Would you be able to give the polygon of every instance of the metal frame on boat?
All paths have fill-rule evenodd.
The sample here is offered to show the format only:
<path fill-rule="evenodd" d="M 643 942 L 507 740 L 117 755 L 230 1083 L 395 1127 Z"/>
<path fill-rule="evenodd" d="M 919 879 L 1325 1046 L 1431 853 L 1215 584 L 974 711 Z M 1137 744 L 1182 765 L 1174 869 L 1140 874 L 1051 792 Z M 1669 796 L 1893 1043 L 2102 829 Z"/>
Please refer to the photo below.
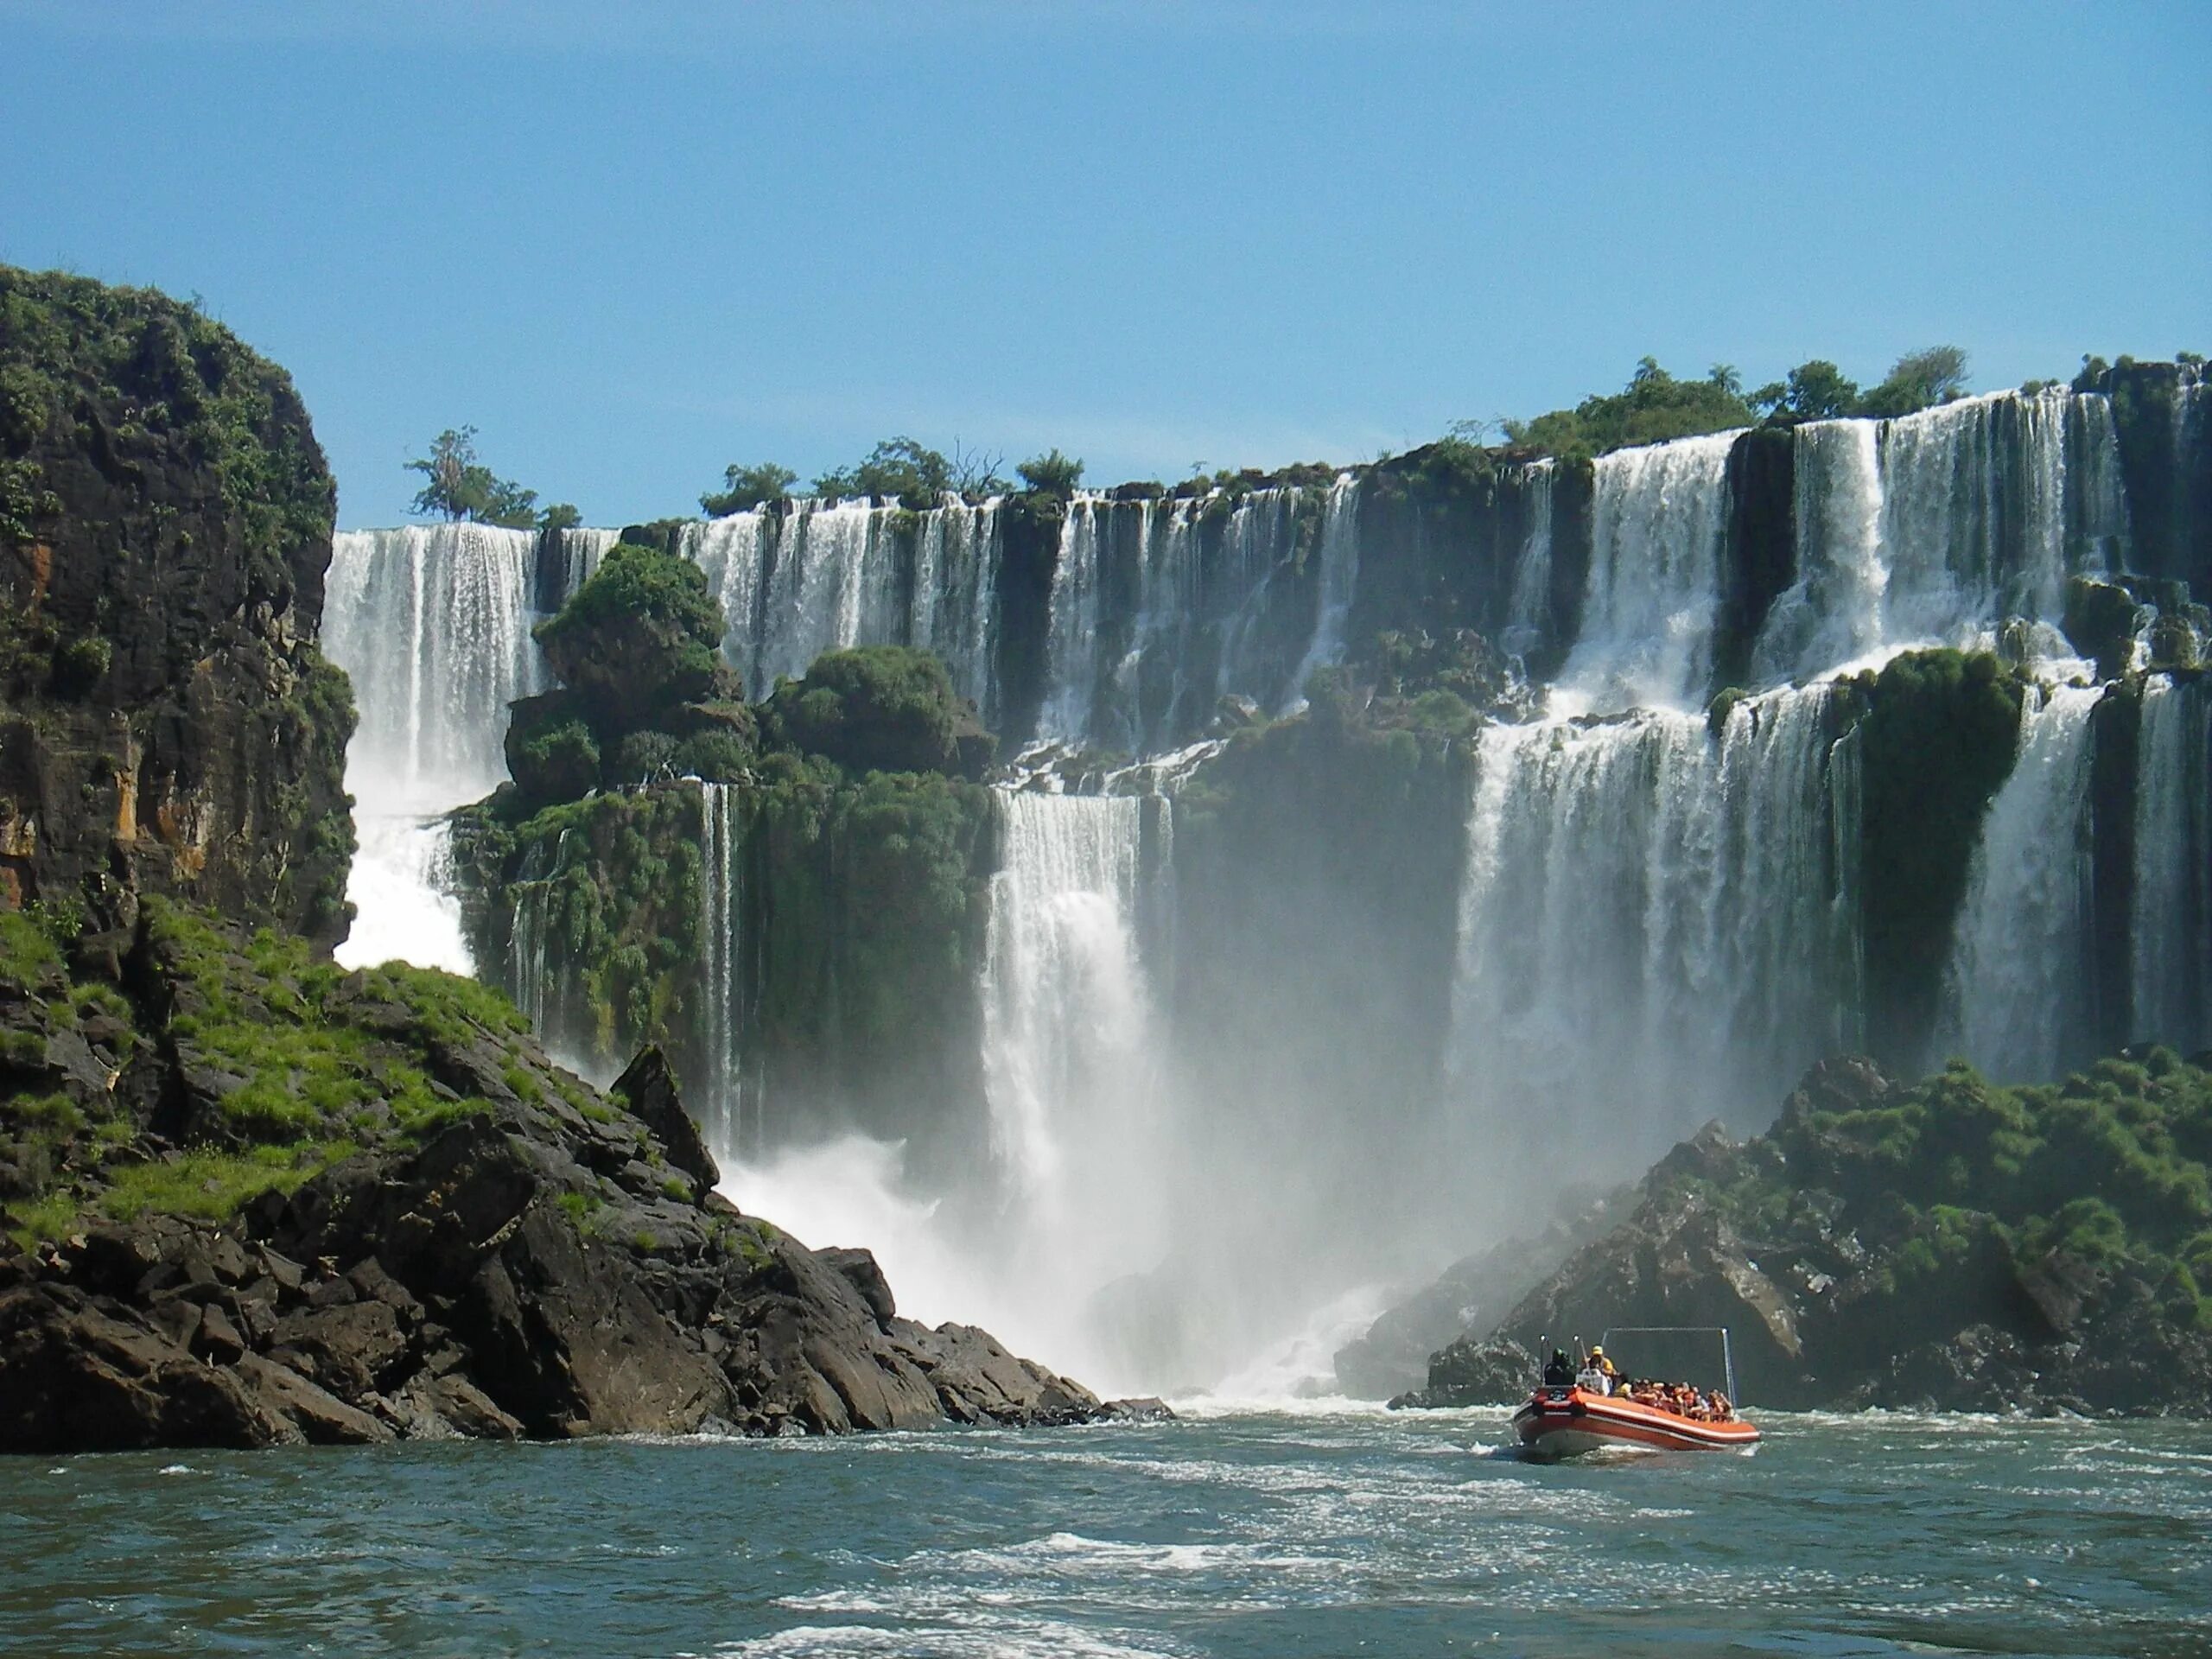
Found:
<path fill-rule="evenodd" d="M 1541 1384 L 1512 1419 L 1520 1443 L 1532 1453 L 1552 1457 L 1568 1456 L 1609 1448 L 1679 1451 L 1747 1451 L 1762 1438 L 1757 1427 L 1738 1417 L 1724 1421 L 1698 1420 L 1577 1382 Z M 1732 1404 L 1736 1388 L 1732 1345 L 1726 1326 L 1609 1327 L 1601 1339 L 1601 1350 L 1618 1334 L 1718 1334 L 1721 1337 L 1726 1394 Z"/>

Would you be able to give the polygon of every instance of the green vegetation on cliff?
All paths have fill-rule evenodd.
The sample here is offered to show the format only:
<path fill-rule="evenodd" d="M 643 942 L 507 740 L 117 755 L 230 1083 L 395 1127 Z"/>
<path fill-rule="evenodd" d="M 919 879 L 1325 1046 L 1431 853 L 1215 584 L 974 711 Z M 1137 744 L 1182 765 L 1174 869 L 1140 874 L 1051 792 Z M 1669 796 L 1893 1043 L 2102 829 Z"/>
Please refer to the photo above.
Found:
<path fill-rule="evenodd" d="M 164 439 L 171 454 L 207 471 L 259 579 L 276 591 L 289 588 L 290 552 L 303 544 L 328 543 L 336 491 L 298 407 L 289 376 L 197 308 L 153 289 L 119 288 L 59 272 L 34 273 L 0 264 L 0 454 L 7 469 L 0 541 L 27 542 L 66 507 L 41 441 L 92 428 L 92 445 Z"/>
<path fill-rule="evenodd" d="M 564 504 L 538 512 L 537 492 L 497 476 L 478 457 L 475 448 L 476 429 L 472 426 L 443 430 L 433 442 L 429 457 L 409 460 L 406 468 L 423 474 L 426 481 L 411 505 L 413 512 L 514 528 L 561 527 L 578 522 L 575 509 Z"/>
<path fill-rule="evenodd" d="M 1677 379 L 1649 356 L 1641 359 L 1623 392 L 1592 395 L 1573 408 L 1502 423 L 1510 445 L 1566 457 L 1587 457 L 1618 448 L 1752 425 L 1764 416 L 1786 421 L 1830 419 L 1850 416 L 1897 416 L 1959 397 L 1966 385 L 1967 353 L 1945 345 L 1905 353 L 1880 384 L 1864 392 L 1831 361 L 1814 359 L 1789 371 L 1787 378 L 1747 392 L 1733 367 L 1717 364 L 1703 380 Z"/>
<path fill-rule="evenodd" d="M 248 933 L 202 910 L 149 897 L 135 936 L 123 947 L 83 950 L 70 918 L 0 912 L 0 1200 L 19 1244 L 61 1236 L 90 1217 L 126 1220 L 148 1211 L 224 1221 L 245 1200 L 270 1187 L 287 1190 L 359 1146 L 418 1139 L 484 1103 L 482 1083 L 462 1057 L 519 1033 L 523 1021 L 504 997 L 471 981 L 398 964 L 351 974 L 314 955 L 304 940 L 264 929 Z M 518 1071 L 509 1094 L 563 1085 Z"/>
<path fill-rule="evenodd" d="M 976 779 L 988 764 L 996 744 L 955 690 L 942 660 L 930 652 L 906 647 L 878 645 L 828 652 L 815 660 L 803 680 L 781 683 L 762 710 L 764 732 L 772 741 L 804 753 L 821 754 L 851 772 L 944 772 Z"/>
<path fill-rule="evenodd" d="M 1712 1126 L 1656 1165 L 1604 1236 L 1579 1249 L 1488 1332 L 1474 1332 L 1433 1356 L 1424 1404 L 1515 1397 L 1533 1371 L 1532 1347 L 1544 1332 L 1646 1325 L 1729 1325 L 1745 1396 L 1758 1404 L 1802 1408 L 1880 1406 L 2014 1411 L 2212 1412 L 2212 1072 L 2154 1049 L 2101 1061 L 2056 1084 L 1999 1088 L 1959 1063 L 1915 1084 L 1892 1083 L 1866 1060 L 1830 1060 L 1808 1072 L 1768 1134 L 1738 1144 Z"/>

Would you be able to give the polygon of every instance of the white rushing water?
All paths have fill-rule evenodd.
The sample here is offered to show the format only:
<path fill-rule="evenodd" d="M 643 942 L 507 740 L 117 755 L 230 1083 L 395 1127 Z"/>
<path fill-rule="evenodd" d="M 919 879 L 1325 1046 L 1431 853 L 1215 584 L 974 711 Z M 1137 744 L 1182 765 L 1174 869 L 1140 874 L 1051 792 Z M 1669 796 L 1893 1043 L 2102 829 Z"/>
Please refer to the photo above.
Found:
<path fill-rule="evenodd" d="M 2137 776 L 2131 1002 L 2135 1039 L 2163 1041 L 2188 1053 L 2212 1044 L 2212 697 L 2202 682 L 2183 685 L 2158 675 L 2145 687 Z"/>
<path fill-rule="evenodd" d="M 1339 658 L 1358 572 L 1357 480 L 1344 474 L 1325 493 L 1286 486 L 1156 500 L 1121 501 L 1081 493 L 1068 504 L 1050 596 L 1046 693 L 1037 734 L 1048 740 L 1147 754 L 1189 741 L 1211 718 L 1220 696 L 1248 697 L 1272 710 L 1294 707 L 1312 670 Z M 1294 568 L 1301 536 L 1311 533 L 1315 551 L 1316 618 L 1296 663 L 1281 655 L 1278 606 Z"/>
<path fill-rule="evenodd" d="M 700 1036 L 705 1066 L 701 1113 L 710 1142 L 735 1154 L 761 1146 L 765 1127 L 757 1120 L 747 1122 L 743 1065 L 745 1027 L 741 980 L 745 848 L 747 826 L 745 791 L 725 784 L 699 783 L 702 897 L 700 917 Z"/>
<path fill-rule="evenodd" d="M 985 1072 L 995 1153 L 1020 1207 L 1046 1231 L 1058 1235 L 1077 1225 L 1106 1169 L 1142 1141 L 1156 1090 L 1150 1002 L 1137 938 L 1144 801 L 1137 798 L 1057 796 L 1026 791 L 997 796 L 1001 866 L 991 884 L 991 915 L 982 984 Z"/>
<path fill-rule="evenodd" d="M 1961 400 L 1892 421 L 1849 420 L 1808 423 L 1795 431 L 1797 581 L 1775 604 L 1758 642 L 1754 666 L 1770 683 L 1929 643 L 1967 646 L 1986 642 L 2005 617 L 2055 624 L 2063 612 L 2065 576 L 2073 572 L 2106 573 L 2125 563 L 2127 534 L 2115 433 L 2107 398 L 2052 388 L 2031 394 L 2005 392 Z"/>
<path fill-rule="evenodd" d="M 683 526 L 677 550 L 701 566 L 726 615 L 725 655 L 744 677 L 749 696 L 766 696 L 779 677 L 799 678 L 823 652 L 862 645 L 908 644 L 932 650 L 944 660 L 957 690 L 990 718 L 997 703 L 992 660 L 995 644 L 999 546 L 996 499 L 973 505 L 950 496 L 943 505 L 918 515 L 869 502 L 801 500 Z M 912 536 L 911 573 L 901 573 L 901 533 Z"/>
<path fill-rule="evenodd" d="M 2101 693 L 2096 689 L 2060 685 L 2024 708 L 2014 767 L 1988 809 L 1956 928 L 1947 980 L 1948 1018 L 1931 1065 L 1957 1052 L 2001 1081 L 2043 1081 L 2056 1075 L 2094 1045 L 2091 934 L 2090 715 Z"/>
<path fill-rule="evenodd" d="M 1856 934 L 1848 903 L 1852 838 L 1830 810 L 1847 756 L 1836 753 L 1823 687 L 1739 702 L 1716 739 L 1701 717 L 1656 711 L 1588 728 L 1565 721 L 1490 728 L 1480 734 L 1461 914 L 1452 1063 L 1465 1131 L 1498 1138 L 1492 1167 L 1506 1177 L 1637 1167 L 1713 1115 L 1749 1119 L 1770 1109 L 1805 1065 L 1849 1039 Z M 1509 1117 L 1544 1126 L 1541 1135 L 1507 1134 Z"/>
<path fill-rule="evenodd" d="M 1710 690 L 1713 632 L 1720 601 L 1721 550 L 1727 515 L 1726 467 L 1729 453 L 1740 433 L 1728 432 L 1614 452 L 1596 461 L 1591 556 L 1581 631 L 1561 677 L 1582 707 L 1593 710 L 1700 706 Z"/>
<path fill-rule="evenodd" d="M 359 719 L 347 753 L 346 788 L 354 796 L 359 849 L 347 886 L 359 918 L 338 958 L 349 967 L 396 958 L 466 973 L 471 966 L 451 888 L 447 832 L 439 815 L 486 795 L 505 777 L 503 748 L 509 701 L 541 690 L 549 683 L 531 632 L 537 538 L 535 532 L 459 523 L 336 535 L 325 590 L 324 651 L 351 678 Z M 582 537 L 579 550 L 604 544 Z"/>

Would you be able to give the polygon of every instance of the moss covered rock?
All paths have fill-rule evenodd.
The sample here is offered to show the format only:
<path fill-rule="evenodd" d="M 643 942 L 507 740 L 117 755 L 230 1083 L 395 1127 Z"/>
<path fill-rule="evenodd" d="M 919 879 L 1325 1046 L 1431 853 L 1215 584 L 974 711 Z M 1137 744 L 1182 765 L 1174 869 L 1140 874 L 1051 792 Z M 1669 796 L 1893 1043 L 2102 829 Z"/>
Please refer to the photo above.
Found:
<path fill-rule="evenodd" d="M 580 699 L 581 713 L 601 740 L 651 724 L 655 715 L 672 705 L 708 696 L 716 683 L 716 648 L 725 631 L 724 618 L 698 566 L 673 554 L 624 542 L 611 549 L 593 575 L 554 617 L 537 626 L 535 635 L 556 677 Z"/>
<path fill-rule="evenodd" d="M 942 661 L 927 652 L 897 646 L 873 646 L 827 652 L 815 660 L 803 680 L 781 683 L 763 710 L 766 729 L 774 740 L 802 752 L 823 756 L 853 772 L 935 772 L 977 779 L 990 762 L 996 743 L 956 692 Z"/>

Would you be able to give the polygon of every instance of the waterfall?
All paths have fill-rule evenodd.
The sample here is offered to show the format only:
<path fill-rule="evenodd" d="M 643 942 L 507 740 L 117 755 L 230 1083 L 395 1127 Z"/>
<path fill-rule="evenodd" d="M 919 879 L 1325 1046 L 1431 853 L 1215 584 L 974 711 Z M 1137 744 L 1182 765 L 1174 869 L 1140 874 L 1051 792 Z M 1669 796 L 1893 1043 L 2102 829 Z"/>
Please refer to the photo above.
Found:
<path fill-rule="evenodd" d="M 537 541 L 536 532 L 456 524 L 339 534 L 334 537 L 324 608 L 324 649 L 351 678 L 359 719 L 347 752 L 346 787 L 355 798 L 359 844 L 347 888 L 359 918 L 339 959 L 350 967 L 394 957 L 464 972 L 471 967 L 451 890 L 447 831 L 438 815 L 487 794 L 505 775 L 503 748 L 509 701 L 542 690 L 547 680 L 530 632 Z"/>
<path fill-rule="evenodd" d="M 1738 433 L 1732 431 L 1610 453 L 1596 461 L 1592 556 L 1580 637 L 1570 655 L 1562 679 L 1592 709 L 1700 706 L 1709 693 L 1713 632 L 1720 601 L 1720 550 L 1727 515 L 1726 462 Z"/>
<path fill-rule="evenodd" d="M 1290 705 L 1302 704 L 1306 683 L 1316 670 L 1341 662 L 1346 648 L 1345 631 L 1357 582 L 1360 551 L 1357 533 L 1357 477 L 1344 472 L 1332 483 L 1325 509 L 1319 546 L 1319 575 L 1316 622 L 1311 642 L 1293 677 L 1287 697 Z"/>
<path fill-rule="evenodd" d="M 326 652 L 352 679 L 359 720 L 348 754 L 347 785 L 370 811 L 442 810 L 482 797 L 505 777 L 503 748 L 509 702 L 543 689 L 548 680 L 531 633 L 537 532 L 454 524 L 337 534 L 327 585 L 323 637 Z"/>
<path fill-rule="evenodd" d="M 765 697 L 780 677 L 800 677 L 823 652 L 859 645 L 905 643 L 910 626 L 900 602 L 897 532 L 913 516 L 867 501 L 803 501 L 749 511 L 683 528 L 678 550 L 701 566 L 724 608 L 728 626 L 723 652 L 744 678 L 749 697 Z"/>
<path fill-rule="evenodd" d="M 1339 656 L 1358 564 L 1356 479 L 1346 474 L 1316 503 L 1313 493 L 1287 486 L 1161 500 L 1121 501 L 1080 493 L 1068 505 L 1051 594 L 1042 737 L 1144 754 L 1186 741 L 1206 726 L 1221 696 L 1241 696 L 1273 709 L 1294 701 L 1307 671 Z M 1300 539 L 1318 510 L 1318 598 L 1300 657 L 1285 651 L 1284 624 L 1294 590 L 1283 584 L 1296 566 Z"/>
<path fill-rule="evenodd" d="M 2062 609 L 2069 557 L 2066 505 L 2068 410 L 2074 396 L 2061 388 L 2029 394 L 2007 392 L 1968 398 L 1881 423 L 1878 439 L 1883 483 L 1882 540 L 1888 567 L 1885 634 L 1894 645 L 1934 640 L 1964 645 L 2005 617 L 2056 620 Z"/>
<path fill-rule="evenodd" d="M 2090 766 L 2093 750 L 2090 715 L 2101 694 L 2097 689 L 2061 685 L 2023 711 L 2015 766 L 1987 810 L 1960 916 L 1948 976 L 1947 1047 L 2002 1081 L 2042 1081 L 2056 1076 L 2092 1046 Z"/>
<path fill-rule="evenodd" d="M 1224 626 L 1213 685 L 1214 702 L 1229 696 L 1248 696 L 1270 708 L 1279 700 L 1264 696 L 1269 670 L 1267 614 L 1275 578 L 1295 548 L 1298 524 L 1305 502 L 1303 492 L 1293 488 L 1255 491 L 1238 500 L 1224 530 L 1217 582 L 1224 584 L 1232 607 Z M 1188 712 L 1201 721 L 1213 711 L 1211 707 Z"/>
<path fill-rule="evenodd" d="M 1141 798 L 1131 797 L 1070 797 L 1023 791 L 998 797 L 1001 868 L 991 881 L 991 913 L 982 983 L 986 1074 L 995 1151 L 1018 1190 L 1058 1203 L 1072 1143 L 1123 1114 L 1146 1090 L 1149 1054 L 1147 995 L 1138 955 L 1135 920 L 1141 869 Z"/>
<path fill-rule="evenodd" d="M 1079 741 L 1089 735 L 1099 674 L 1099 602 L 1103 502 L 1096 496 L 1079 494 L 1067 505 L 1050 595 L 1046 659 L 1048 690 L 1039 724 L 1041 735 Z"/>
<path fill-rule="evenodd" d="M 2164 1042 L 2188 1053 L 2212 1045 L 2212 697 L 2202 682 L 2182 684 L 2159 675 L 2145 686 L 2136 785 L 2134 896 L 2133 905 L 2131 996 L 2136 1040 Z"/>
<path fill-rule="evenodd" d="M 700 918 L 700 1040 L 705 1073 L 699 1112 L 718 1151 L 741 1153 L 747 1146 L 742 1069 L 743 1017 L 740 936 L 743 910 L 744 791 L 726 784 L 700 783 L 702 890 Z M 756 1150 L 763 1136 L 761 1124 L 751 1124 L 751 1144 Z"/>
<path fill-rule="evenodd" d="M 1522 474 L 1528 504 L 1528 524 L 1515 564 L 1505 628 L 1501 634 L 1501 646 L 1514 656 L 1523 656 L 1552 639 L 1554 631 L 1551 588 L 1553 560 L 1554 461 L 1548 457 L 1527 467 Z"/>
<path fill-rule="evenodd" d="M 1572 1165 L 1545 1173 L 1631 1168 L 1715 1113 L 1761 1123 L 1803 1066 L 1850 1034 L 1855 1017 L 1855 920 L 1830 804 L 1837 762 L 1825 686 L 1740 701 L 1714 735 L 1701 716 L 1650 711 L 1599 725 L 1564 721 L 1490 728 L 1480 735 L 1462 897 L 1452 1062 L 1465 1129 L 1495 1138 L 1510 1112 L 1545 1128 L 1524 1145 L 1554 1149 Z"/>
<path fill-rule="evenodd" d="M 2071 398 L 2067 431 L 2066 487 L 2070 568 L 2091 574 L 2119 574 L 2129 569 L 2132 545 L 2117 431 L 2108 396 L 2086 393 Z"/>
<path fill-rule="evenodd" d="M 1792 434 L 1796 582 L 1776 600 L 1754 648 L 1753 668 L 1761 683 L 1772 683 L 1852 662 L 1876 652 L 1885 641 L 1883 609 L 1889 578 L 1881 537 L 1884 497 L 1875 423 L 1863 419 L 1802 423 Z"/>
<path fill-rule="evenodd" d="M 466 942 L 454 879 L 449 825 L 442 818 L 359 813 L 359 843 L 348 879 L 347 895 L 358 910 L 350 934 L 338 955 L 345 966 L 369 966 L 395 959 L 466 975 L 473 972 L 473 960 Z"/>
<path fill-rule="evenodd" d="M 1001 548 L 997 531 L 998 497 L 972 506 L 950 497 L 944 506 L 923 516 L 916 551 L 908 643 L 934 652 L 944 661 L 957 691 L 975 703 L 986 726 L 995 731 L 999 714 L 994 670 L 997 638 L 997 594 Z"/>

